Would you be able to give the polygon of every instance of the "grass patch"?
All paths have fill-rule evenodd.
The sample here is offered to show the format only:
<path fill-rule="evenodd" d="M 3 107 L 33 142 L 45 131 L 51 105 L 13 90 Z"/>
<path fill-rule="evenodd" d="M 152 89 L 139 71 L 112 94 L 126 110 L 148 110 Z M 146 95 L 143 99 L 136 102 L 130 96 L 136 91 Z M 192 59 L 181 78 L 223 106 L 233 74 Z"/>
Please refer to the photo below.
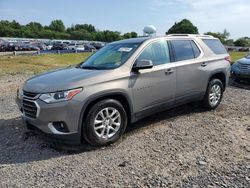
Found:
<path fill-rule="evenodd" d="M 230 52 L 231 58 L 232 56 L 232 61 L 234 62 L 239 59 L 243 58 L 245 55 L 250 54 L 247 52 Z"/>
<path fill-rule="evenodd" d="M 77 64 L 81 62 L 91 55 L 91 53 L 79 53 L 77 54 L 51 54 L 35 56 L 0 56 L 0 76 L 6 75 L 27 74 L 36 74 L 53 69 L 54 69 L 71 65 Z M 243 57 L 248 53 L 245 52 L 231 52 L 230 54 L 232 58 L 233 62 Z"/>
<path fill-rule="evenodd" d="M 81 62 L 91 55 L 91 53 L 79 53 L 77 54 L 51 54 L 35 56 L 0 56 L 0 76 L 7 75 L 26 74 L 24 73 L 33 74 L 37 74 L 51 69 L 55 69 L 61 67 L 77 64 Z"/>

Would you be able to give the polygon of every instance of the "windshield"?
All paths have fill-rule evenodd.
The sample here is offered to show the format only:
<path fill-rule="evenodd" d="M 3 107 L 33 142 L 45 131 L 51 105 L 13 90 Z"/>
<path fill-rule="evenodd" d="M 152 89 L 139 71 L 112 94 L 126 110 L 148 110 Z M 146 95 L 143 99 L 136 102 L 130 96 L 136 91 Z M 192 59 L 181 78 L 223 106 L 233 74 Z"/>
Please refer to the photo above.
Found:
<path fill-rule="evenodd" d="M 126 62 L 128 58 L 132 55 L 139 45 L 139 43 L 113 43 L 115 44 L 110 44 L 104 47 L 90 57 L 84 62 L 79 66 L 80 68 L 93 69 L 114 69 L 120 66 Z"/>

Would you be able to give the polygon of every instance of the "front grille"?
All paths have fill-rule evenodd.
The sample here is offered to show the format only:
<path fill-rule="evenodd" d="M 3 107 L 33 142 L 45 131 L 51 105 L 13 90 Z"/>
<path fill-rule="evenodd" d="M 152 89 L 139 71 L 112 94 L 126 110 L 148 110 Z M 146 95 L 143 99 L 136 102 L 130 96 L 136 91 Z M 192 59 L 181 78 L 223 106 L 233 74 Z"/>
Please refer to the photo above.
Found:
<path fill-rule="evenodd" d="M 25 91 L 23 91 L 23 96 L 26 98 L 33 99 L 37 97 L 38 95 L 38 93 L 34 93 Z"/>
<path fill-rule="evenodd" d="M 248 64 L 240 64 L 240 69 L 243 71 L 250 71 L 250 65 Z"/>
<path fill-rule="evenodd" d="M 37 110 L 38 110 L 36 105 L 34 101 L 28 100 L 24 98 L 23 101 L 23 111 L 25 116 L 32 118 L 36 118 L 37 116 Z"/>

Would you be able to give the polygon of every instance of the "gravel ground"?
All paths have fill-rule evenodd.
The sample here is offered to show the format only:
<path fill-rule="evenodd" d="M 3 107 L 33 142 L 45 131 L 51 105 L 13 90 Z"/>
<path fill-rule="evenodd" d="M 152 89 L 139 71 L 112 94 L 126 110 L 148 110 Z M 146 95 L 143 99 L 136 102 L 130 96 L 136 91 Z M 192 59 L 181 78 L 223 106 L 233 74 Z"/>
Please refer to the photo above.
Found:
<path fill-rule="evenodd" d="M 4 77 L 0 79 L 0 128 L 0 187 L 122 187 L 250 187 L 250 85 L 231 83 L 224 95 L 222 103 L 217 110 L 208 112 L 199 107 L 196 103 L 183 106 L 150 117 L 130 126 L 121 140 L 110 146 L 103 148 L 95 148 L 85 145 L 78 147 L 67 146 L 73 150 L 68 150 L 66 145 L 59 149 L 44 137 L 25 130 L 22 125 L 19 113 L 14 101 L 16 88 L 28 77 L 27 75 L 19 76 Z"/>

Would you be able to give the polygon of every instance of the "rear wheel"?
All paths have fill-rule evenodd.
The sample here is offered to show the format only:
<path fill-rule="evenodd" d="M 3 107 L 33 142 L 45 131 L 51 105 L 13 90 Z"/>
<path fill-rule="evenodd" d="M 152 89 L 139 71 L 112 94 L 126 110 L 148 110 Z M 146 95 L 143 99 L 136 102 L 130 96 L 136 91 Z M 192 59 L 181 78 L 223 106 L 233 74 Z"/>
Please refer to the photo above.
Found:
<path fill-rule="evenodd" d="M 124 132 L 126 128 L 127 124 L 127 115 L 125 110 L 121 103 L 119 101 L 112 99 L 106 99 L 96 103 L 90 110 L 87 115 L 86 119 L 84 122 L 84 129 L 83 129 L 85 138 L 91 145 L 96 146 L 104 146 L 113 143 L 119 139 Z"/>
<path fill-rule="evenodd" d="M 223 95 L 223 85 L 221 81 L 222 80 L 217 79 L 213 79 L 209 82 L 205 96 L 203 100 L 203 105 L 206 109 L 211 110 L 216 109 L 219 105 L 222 99 Z"/>

